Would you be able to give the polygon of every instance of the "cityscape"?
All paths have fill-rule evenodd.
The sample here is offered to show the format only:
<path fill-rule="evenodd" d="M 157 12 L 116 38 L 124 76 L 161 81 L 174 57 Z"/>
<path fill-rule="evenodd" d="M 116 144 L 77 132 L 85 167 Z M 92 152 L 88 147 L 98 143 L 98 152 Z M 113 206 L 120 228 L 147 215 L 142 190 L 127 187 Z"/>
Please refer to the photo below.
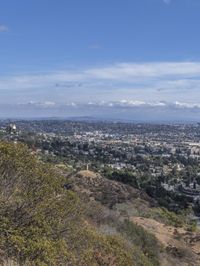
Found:
<path fill-rule="evenodd" d="M 200 266 L 200 26 L 200 0 L 28 0 L 0 0 L 0 266 Z"/>
<path fill-rule="evenodd" d="M 37 121 L 14 121 L 10 123 L 6 121 L 1 121 L 1 139 L 17 142 L 22 142 L 28 145 L 32 153 L 36 154 L 41 159 L 56 163 L 60 162 L 65 164 L 73 171 L 88 169 L 100 173 L 109 178 L 128 184 L 133 185 L 135 188 L 142 189 L 151 196 L 156 198 L 164 206 L 173 211 L 186 208 L 191 205 L 194 208 L 198 224 L 200 224 L 200 167 L 199 163 L 200 159 L 200 124 L 172 124 L 168 125 L 156 124 L 140 124 L 113 122 L 67 121 L 47 120 Z"/>

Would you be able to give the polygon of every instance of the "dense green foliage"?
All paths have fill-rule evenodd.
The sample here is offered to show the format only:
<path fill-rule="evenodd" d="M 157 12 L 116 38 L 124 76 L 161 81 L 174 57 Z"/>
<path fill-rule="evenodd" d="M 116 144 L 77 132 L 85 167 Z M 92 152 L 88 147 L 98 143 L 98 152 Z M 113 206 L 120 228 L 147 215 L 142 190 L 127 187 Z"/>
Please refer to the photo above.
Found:
<path fill-rule="evenodd" d="M 24 146 L 2 143 L 0 143 L 0 218 L 1 236 L 0 241 L 1 249 L 6 251 L 6 256 L 12 257 L 13 256 L 23 263 L 27 260 L 34 261 L 35 265 L 49 265 L 49 263 L 55 263 L 61 254 L 67 254 L 66 244 L 63 237 L 65 232 L 71 229 L 71 225 L 76 221 L 80 211 L 78 198 L 72 192 L 64 191 L 61 184 L 65 181 L 61 177 L 57 176 L 51 167 L 38 162 L 34 157 L 30 155 L 28 150 Z"/>
<path fill-rule="evenodd" d="M 157 258 L 158 254 L 152 248 L 152 244 L 156 247 L 154 238 L 145 232 L 143 229 L 133 225 L 129 222 L 124 223 L 118 230 L 118 234 L 114 235 L 109 235 L 98 232 L 98 230 L 88 222 L 84 204 L 74 192 L 66 189 L 64 185 L 66 181 L 55 168 L 48 164 L 38 161 L 36 157 L 31 154 L 27 147 L 21 144 L 15 144 L 0 142 L 0 252 L 2 255 L 2 260 L 9 259 L 15 260 L 21 265 L 43 266 L 52 265 L 71 265 L 75 266 L 102 265 L 109 266 L 154 265 L 158 264 Z"/>
<path fill-rule="evenodd" d="M 25 146 L 18 144 L 0 143 L 0 248 L 1 252 L 5 258 L 11 258 L 16 260 L 23 265 L 108 265 L 110 260 L 119 261 L 119 265 L 133 265 L 132 261 L 131 248 L 125 247 L 127 245 L 123 241 L 117 238 L 106 237 L 98 234 L 84 222 L 82 217 L 81 204 L 77 196 L 72 192 L 63 188 L 64 179 L 57 174 L 51 166 L 37 161 L 35 157 L 31 155 L 29 151 Z M 100 264 L 98 262 L 102 256 L 102 261 L 107 258 L 107 262 Z"/>
<path fill-rule="evenodd" d="M 132 172 L 128 170 L 117 170 L 113 171 L 113 170 L 108 168 L 106 169 L 105 169 L 104 173 L 106 177 L 112 180 L 119 181 L 117 182 L 122 182 L 122 183 L 130 185 L 136 188 L 140 187 L 139 186 L 139 183 L 137 177 L 137 175 Z"/>

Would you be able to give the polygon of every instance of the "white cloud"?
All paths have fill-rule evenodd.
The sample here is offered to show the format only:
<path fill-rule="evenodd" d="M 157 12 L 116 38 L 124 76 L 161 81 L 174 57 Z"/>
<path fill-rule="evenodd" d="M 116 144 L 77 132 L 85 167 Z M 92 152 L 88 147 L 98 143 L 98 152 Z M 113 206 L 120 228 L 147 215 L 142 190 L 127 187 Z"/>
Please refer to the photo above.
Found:
<path fill-rule="evenodd" d="M 159 62 L 157 63 L 121 63 L 101 68 L 94 68 L 86 70 L 84 73 L 93 78 L 103 79 L 118 80 L 128 80 L 130 81 L 137 78 L 158 78 L 170 76 L 173 77 L 189 77 L 200 76 L 200 62 Z"/>
<path fill-rule="evenodd" d="M 57 71 L 46 73 L 38 73 L 30 75 L 28 74 L 15 75 L 7 77 L 0 78 L 0 89 L 12 89 L 16 88 L 27 89 L 39 87 L 43 88 L 48 86 L 67 87 L 65 88 L 77 86 L 81 82 L 91 84 L 92 82 L 93 87 L 97 84 L 103 86 L 109 81 L 119 83 L 120 82 L 133 84 L 137 82 L 141 84 L 144 82 L 150 83 L 156 80 L 166 82 L 177 83 L 178 81 L 181 87 L 181 82 L 189 84 L 192 79 L 196 80 L 198 78 L 200 81 L 200 62 L 160 62 L 156 63 L 120 63 L 104 67 L 72 70 L 61 71 Z"/>
<path fill-rule="evenodd" d="M 8 31 L 8 27 L 6 25 L 0 24 L 0 32 L 7 32 Z"/>
<path fill-rule="evenodd" d="M 48 101 L 41 102 L 29 101 L 31 102 L 20 104 L 17 105 L 22 106 L 27 106 L 36 107 L 47 108 L 51 108 L 55 106 L 56 104 L 54 102 Z"/>
<path fill-rule="evenodd" d="M 67 100 L 74 102 L 78 101 L 83 102 L 109 101 L 111 102 L 120 100 L 122 95 L 126 99 L 134 98 L 136 102 L 142 100 L 150 102 L 159 101 L 173 102 L 174 98 L 180 102 L 195 102 L 198 97 L 200 98 L 200 62 L 145 62 L 143 63 L 118 63 L 100 67 L 94 67 L 61 71 L 53 71 L 44 73 L 26 74 L 21 74 L 9 76 L 4 76 L 0 77 L 0 87 L 1 97 L 0 102 L 5 101 L 2 96 L 4 92 L 4 97 L 13 101 L 17 101 L 16 95 L 22 97 L 24 101 L 29 101 L 30 98 L 37 102 L 46 99 L 49 101 L 55 101 L 64 103 Z"/>
<path fill-rule="evenodd" d="M 200 109 L 200 103 L 185 103 L 177 101 L 174 103 L 174 105 L 175 107 L 187 109 Z"/>
<path fill-rule="evenodd" d="M 166 4 L 170 4 L 171 2 L 171 0 L 164 0 L 162 1 Z"/>
<path fill-rule="evenodd" d="M 100 107 L 119 108 L 140 108 L 138 107 L 145 108 L 169 108 L 188 109 L 200 109 L 200 103 L 191 103 L 175 101 L 175 102 L 156 101 L 152 102 L 133 100 L 119 100 L 121 101 L 105 102 L 106 101 L 98 102 L 90 102 L 86 104 L 85 105 L 85 106 Z M 78 104 L 75 105 L 78 106 Z"/>
<path fill-rule="evenodd" d="M 52 110 L 62 110 L 63 112 L 67 112 L 77 110 L 81 112 L 85 110 L 89 111 L 91 113 L 95 112 L 99 113 L 99 110 L 104 111 L 109 113 L 115 111 L 129 112 L 137 110 L 141 112 L 145 111 L 154 111 L 159 113 L 161 111 L 167 112 L 170 111 L 178 112 L 179 111 L 184 113 L 187 112 L 193 113 L 198 111 L 200 113 L 200 102 L 182 102 L 178 101 L 170 102 L 160 101 L 126 100 L 120 100 L 118 101 L 110 101 L 90 102 L 86 103 L 74 102 L 70 102 L 63 104 L 48 101 L 38 102 L 32 101 L 25 103 L 19 103 L 16 105 L 14 104 L 6 105 L 17 110 L 43 110 L 43 111 L 47 110 L 51 111 Z M 0 107 L 5 105 L 0 104 Z"/>

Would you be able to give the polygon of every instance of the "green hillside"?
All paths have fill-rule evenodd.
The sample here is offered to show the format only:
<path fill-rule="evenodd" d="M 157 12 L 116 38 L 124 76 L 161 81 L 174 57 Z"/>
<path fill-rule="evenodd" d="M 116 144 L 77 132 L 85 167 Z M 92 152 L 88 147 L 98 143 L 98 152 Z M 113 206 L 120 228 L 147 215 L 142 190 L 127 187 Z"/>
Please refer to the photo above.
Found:
<path fill-rule="evenodd" d="M 158 265 L 157 250 L 152 249 L 152 244 L 156 247 L 156 241 L 154 237 L 146 232 L 140 227 L 128 222 L 123 222 L 123 224 L 115 234 L 107 234 L 102 232 L 90 219 L 88 213 L 88 205 L 75 193 L 65 188 L 66 179 L 52 166 L 39 161 L 24 145 L 1 142 L 0 145 L 0 247 L 1 261 L 2 265 L 6 265 L 5 261 L 10 260 L 15 261 L 20 265 L 36 265 L 40 266 L 51 265 L 126 265 Z"/>

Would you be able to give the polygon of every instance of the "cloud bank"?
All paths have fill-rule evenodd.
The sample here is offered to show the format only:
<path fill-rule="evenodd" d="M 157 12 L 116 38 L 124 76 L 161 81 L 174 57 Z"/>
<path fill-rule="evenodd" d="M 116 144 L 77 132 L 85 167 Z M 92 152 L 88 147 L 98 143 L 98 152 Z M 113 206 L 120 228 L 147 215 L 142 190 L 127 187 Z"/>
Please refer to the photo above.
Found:
<path fill-rule="evenodd" d="M 200 103 L 196 100 L 200 98 L 200 62 L 145 62 L 141 63 L 131 62 L 122 62 L 96 67 L 78 68 L 45 72 L 25 73 L 16 74 L 0 77 L 0 90 L 1 96 L 0 101 L 0 105 L 6 104 L 11 106 L 19 106 L 16 108 L 28 108 L 32 110 L 65 110 L 70 108 L 80 110 L 83 108 L 91 111 L 91 108 L 109 110 L 117 110 L 130 109 L 135 110 L 139 108 L 148 109 L 177 110 L 196 111 L 200 109 Z"/>
<path fill-rule="evenodd" d="M 34 108 L 50 108 L 48 109 L 57 108 L 88 108 L 120 108 L 124 109 L 131 108 L 131 109 L 138 108 L 163 108 L 184 109 L 199 109 L 200 111 L 200 102 L 198 103 L 191 103 L 175 101 L 176 102 L 167 102 L 163 101 L 157 102 L 158 101 L 153 102 L 149 102 L 134 100 L 122 100 L 118 101 L 107 101 L 82 103 L 78 102 L 68 102 L 64 104 L 60 104 L 53 102 L 46 101 L 42 102 L 36 102 L 32 101 L 27 103 L 20 103 L 15 106 L 24 106 Z"/>
<path fill-rule="evenodd" d="M 60 71 L 53 71 L 45 73 L 25 74 L 12 75 L 10 76 L 0 78 L 0 90 L 5 89 L 11 90 L 14 89 L 24 89 L 28 90 L 32 88 L 39 87 L 55 86 L 60 87 L 72 87 L 78 84 L 81 86 L 81 82 L 89 82 L 98 85 L 101 81 L 103 85 L 107 82 L 121 82 L 134 85 L 137 82 L 143 83 L 147 82 L 150 83 L 156 81 L 162 81 L 167 82 L 166 85 L 170 82 L 176 82 L 176 87 L 178 86 L 182 87 L 191 82 L 196 82 L 199 86 L 200 76 L 200 62 L 159 62 L 157 63 L 119 63 L 103 67 Z"/>

